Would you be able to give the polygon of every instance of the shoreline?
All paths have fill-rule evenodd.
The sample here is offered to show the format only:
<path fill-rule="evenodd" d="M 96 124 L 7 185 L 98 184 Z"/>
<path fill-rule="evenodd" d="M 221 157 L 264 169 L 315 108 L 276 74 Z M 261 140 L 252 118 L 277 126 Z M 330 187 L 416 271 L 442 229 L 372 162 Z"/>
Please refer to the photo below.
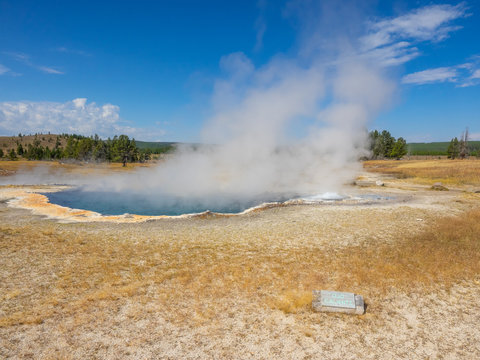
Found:
<path fill-rule="evenodd" d="M 311 206 L 319 205 L 330 206 L 367 205 L 371 206 L 389 204 L 401 201 L 406 202 L 405 197 L 401 196 L 397 199 L 390 194 L 384 195 L 374 191 L 362 194 L 357 189 L 353 189 L 356 194 L 344 196 L 340 199 L 324 199 L 319 195 L 292 199 L 282 202 L 266 202 L 246 209 L 237 213 L 224 213 L 207 210 L 202 212 L 177 215 L 144 215 L 128 213 L 117 215 L 106 215 L 90 210 L 66 207 L 58 204 L 51 203 L 45 193 L 62 191 L 74 187 L 70 185 L 0 185 L 0 201 L 6 201 L 9 207 L 29 210 L 35 215 L 44 216 L 48 218 L 65 222 L 105 222 L 128 223 L 138 223 L 166 219 L 179 219 L 221 217 L 237 217 L 274 208 L 293 206 Z"/>

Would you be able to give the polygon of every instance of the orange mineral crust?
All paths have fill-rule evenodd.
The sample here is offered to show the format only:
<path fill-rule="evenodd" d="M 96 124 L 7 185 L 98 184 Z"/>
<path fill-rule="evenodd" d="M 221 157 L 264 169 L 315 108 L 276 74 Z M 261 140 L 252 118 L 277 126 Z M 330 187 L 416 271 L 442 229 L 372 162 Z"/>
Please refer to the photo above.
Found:
<path fill-rule="evenodd" d="M 175 216 L 160 215 L 156 216 L 151 216 L 131 214 L 115 215 L 110 215 L 106 216 L 93 211 L 78 209 L 74 209 L 55 204 L 50 203 L 48 197 L 41 193 L 53 192 L 65 190 L 70 187 L 64 186 L 17 186 L 10 185 L 0 187 L 0 200 L 7 200 L 9 206 L 11 207 L 31 210 L 33 214 L 69 222 L 89 222 L 93 221 L 100 222 L 133 223 L 144 222 L 148 220 L 179 218 L 189 218 L 193 217 L 202 218 L 206 218 L 211 216 L 222 217 L 236 216 L 232 214 L 227 214 L 213 213 L 209 211 L 197 214 L 186 214 Z M 242 214 L 251 211 L 258 211 L 258 207 L 244 211 Z"/>

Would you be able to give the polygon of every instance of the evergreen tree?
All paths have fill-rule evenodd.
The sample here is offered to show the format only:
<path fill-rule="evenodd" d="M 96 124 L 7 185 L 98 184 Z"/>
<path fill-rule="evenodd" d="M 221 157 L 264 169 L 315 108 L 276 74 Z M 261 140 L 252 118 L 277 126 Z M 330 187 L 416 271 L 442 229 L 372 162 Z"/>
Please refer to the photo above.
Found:
<path fill-rule="evenodd" d="M 83 138 L 78 141 L 76 145 L 76 158 L 79 160 L 87 160 L 91 159 L 92 155 L 93 145 L 93 140 L 89 138 Z"/>
<path fill-rule="evenodd" d="M 111 156 L 112 160 L 118 162 L 122 162 L 124 167 L 128 161 L 135 161 L 137 157 L 138 150 L 134 139 L 130 140 L 127 135 L 120 135 L 119 137 L 115 136 L 111 143 Z"/>
<path fill-rule="evenodd" d="M 373 130 L 375 131 L 370 132 L 369 136 L 370 140 L 370 149 L 372 153 L 373 158 L 387 158 L 391 157 L 391 154 L 396 141 L 394 137 L 391 136 L 390 132 L 383 130 L 380 134 L 377 130 Z"/>
<path fill-rule="evenodd" d="M 448 158 L 453 159 L 457 158 L 459 156 L 460 148 L 458 139 L 456 137 L 452 139 L 448 147 L 447 152 Z"/>
<path fill-rule="evenodd" d="M 19 156 L 23 156 L 24 152 L 24 151 L 23 147 L 21 143 L 19 143 L 17 147 L 17 153 Z"/>
<path fill-rule="evenodd" d="M 75 140 L 72 135 L 72 137 L 67 137 L 67 143 L 63 153 L 62 157 L 67 158 L 75 158 Z"/>
<path fill-rule="evenodd" d="M 371 153 L 372 151 L 373 158 L 377 158 L 383 156 L 382 153 L 382 147 L 381 143 L 380 134 L 377 130 L 375 130 L 369 133 L 370 149 Z"/>
<path fill-rule="evenodd" d="M 390 154 L 390 157 L 395 158 L 398 160 L 407 154 L 407 144 L 405 140 L 401 137 L 399 137 L 395 143 L 392 150 Z"/>
<path fill-rule="evenodd" d="M 383 130 L 381 134 L 381 145 L 382 155 L 385 157 L 390 157 L 395 141 L 395 140 L 396 139 L 391 136 L 390 132 Z"/>
<path fill-rule="evenodd" d="M 47 159 L 48 160 L 52 159 L 52 153 L 49 147 L 47 145 L 44 150 L 43 157 L 43 159 Z"/>
<path fill-rule="evenodd" d="M 107 160 L 107 148 L 106 143 L 100 140 L 101 141 L 97 141 L 94 147 L 92 152 L 92 156 L 93 160 L 98 161 L 103 161 Z"/>
<path fill-rule="evenodd" d="M 12 148 L 9 153 L 9 155 L 8 155 L 10 160 L 16 160 L 17 158 L 15 150 Z"/>

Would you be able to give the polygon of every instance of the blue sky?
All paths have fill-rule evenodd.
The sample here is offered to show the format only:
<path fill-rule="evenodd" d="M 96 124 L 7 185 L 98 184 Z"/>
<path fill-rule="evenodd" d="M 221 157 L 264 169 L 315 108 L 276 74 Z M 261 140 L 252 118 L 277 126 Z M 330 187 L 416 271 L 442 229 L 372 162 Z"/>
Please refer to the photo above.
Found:
<path fill-rule="evenodd" d="M 85 1 L 42 1 L 0 0 L 0 135 L 41 132 L 97 133 L 104 137 L 124 133 L 141 140 L 180 141 L 198 141 L 206 120 L 215 113 L 215 88 L 227 77 L 222 61 L 232 54 L 242 54 L 256 70 L 279 59 L 295 59 L 296 64 L 337 62 L 347 53 L 376 68 L 395 85 L 395 90 L 386 105 L 371 115 L 367 128 L 388 129 L 395 137 L 404 136 L 409 142 L 448 140 L 468 127 L 473 138 L 480 139 L 480 5 L 478 1 L 457 2 L 393 1 L 344 1 L 340 7 L 336 1 Z M 308 130 L 308 118 L 293 131 L 300 133 Z"/>

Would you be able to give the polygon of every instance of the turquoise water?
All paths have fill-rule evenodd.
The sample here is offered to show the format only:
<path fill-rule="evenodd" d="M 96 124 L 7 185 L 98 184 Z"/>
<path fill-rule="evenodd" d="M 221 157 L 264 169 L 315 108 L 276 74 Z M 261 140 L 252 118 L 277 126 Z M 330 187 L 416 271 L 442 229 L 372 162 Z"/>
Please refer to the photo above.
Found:
<path fill-rule="evenodd" d="M 267 194 L 251 199 L 234 198 L 220 195 L 208 199 L 200 198 L 175 196 L 164 194 L 150 194 L 126 192 L 117 192 L 89 191 L 79 188 L 69 190 L 45 194 L 51 203 L 71 208 L 88 210 L 97 212 L 106 215 L 121 215 L 127 213 L 132 214 L 156 216 L 157 215 L 167 215 L 171 216 L 185 214 L 200 213 L 208 210 L 213 212 L 226 213 L 239 213 L 247 209 L 261 204 L 267 202 L 282 202 L 292 198 L 292 196 L 281 195 L 277 194 Z"/>

